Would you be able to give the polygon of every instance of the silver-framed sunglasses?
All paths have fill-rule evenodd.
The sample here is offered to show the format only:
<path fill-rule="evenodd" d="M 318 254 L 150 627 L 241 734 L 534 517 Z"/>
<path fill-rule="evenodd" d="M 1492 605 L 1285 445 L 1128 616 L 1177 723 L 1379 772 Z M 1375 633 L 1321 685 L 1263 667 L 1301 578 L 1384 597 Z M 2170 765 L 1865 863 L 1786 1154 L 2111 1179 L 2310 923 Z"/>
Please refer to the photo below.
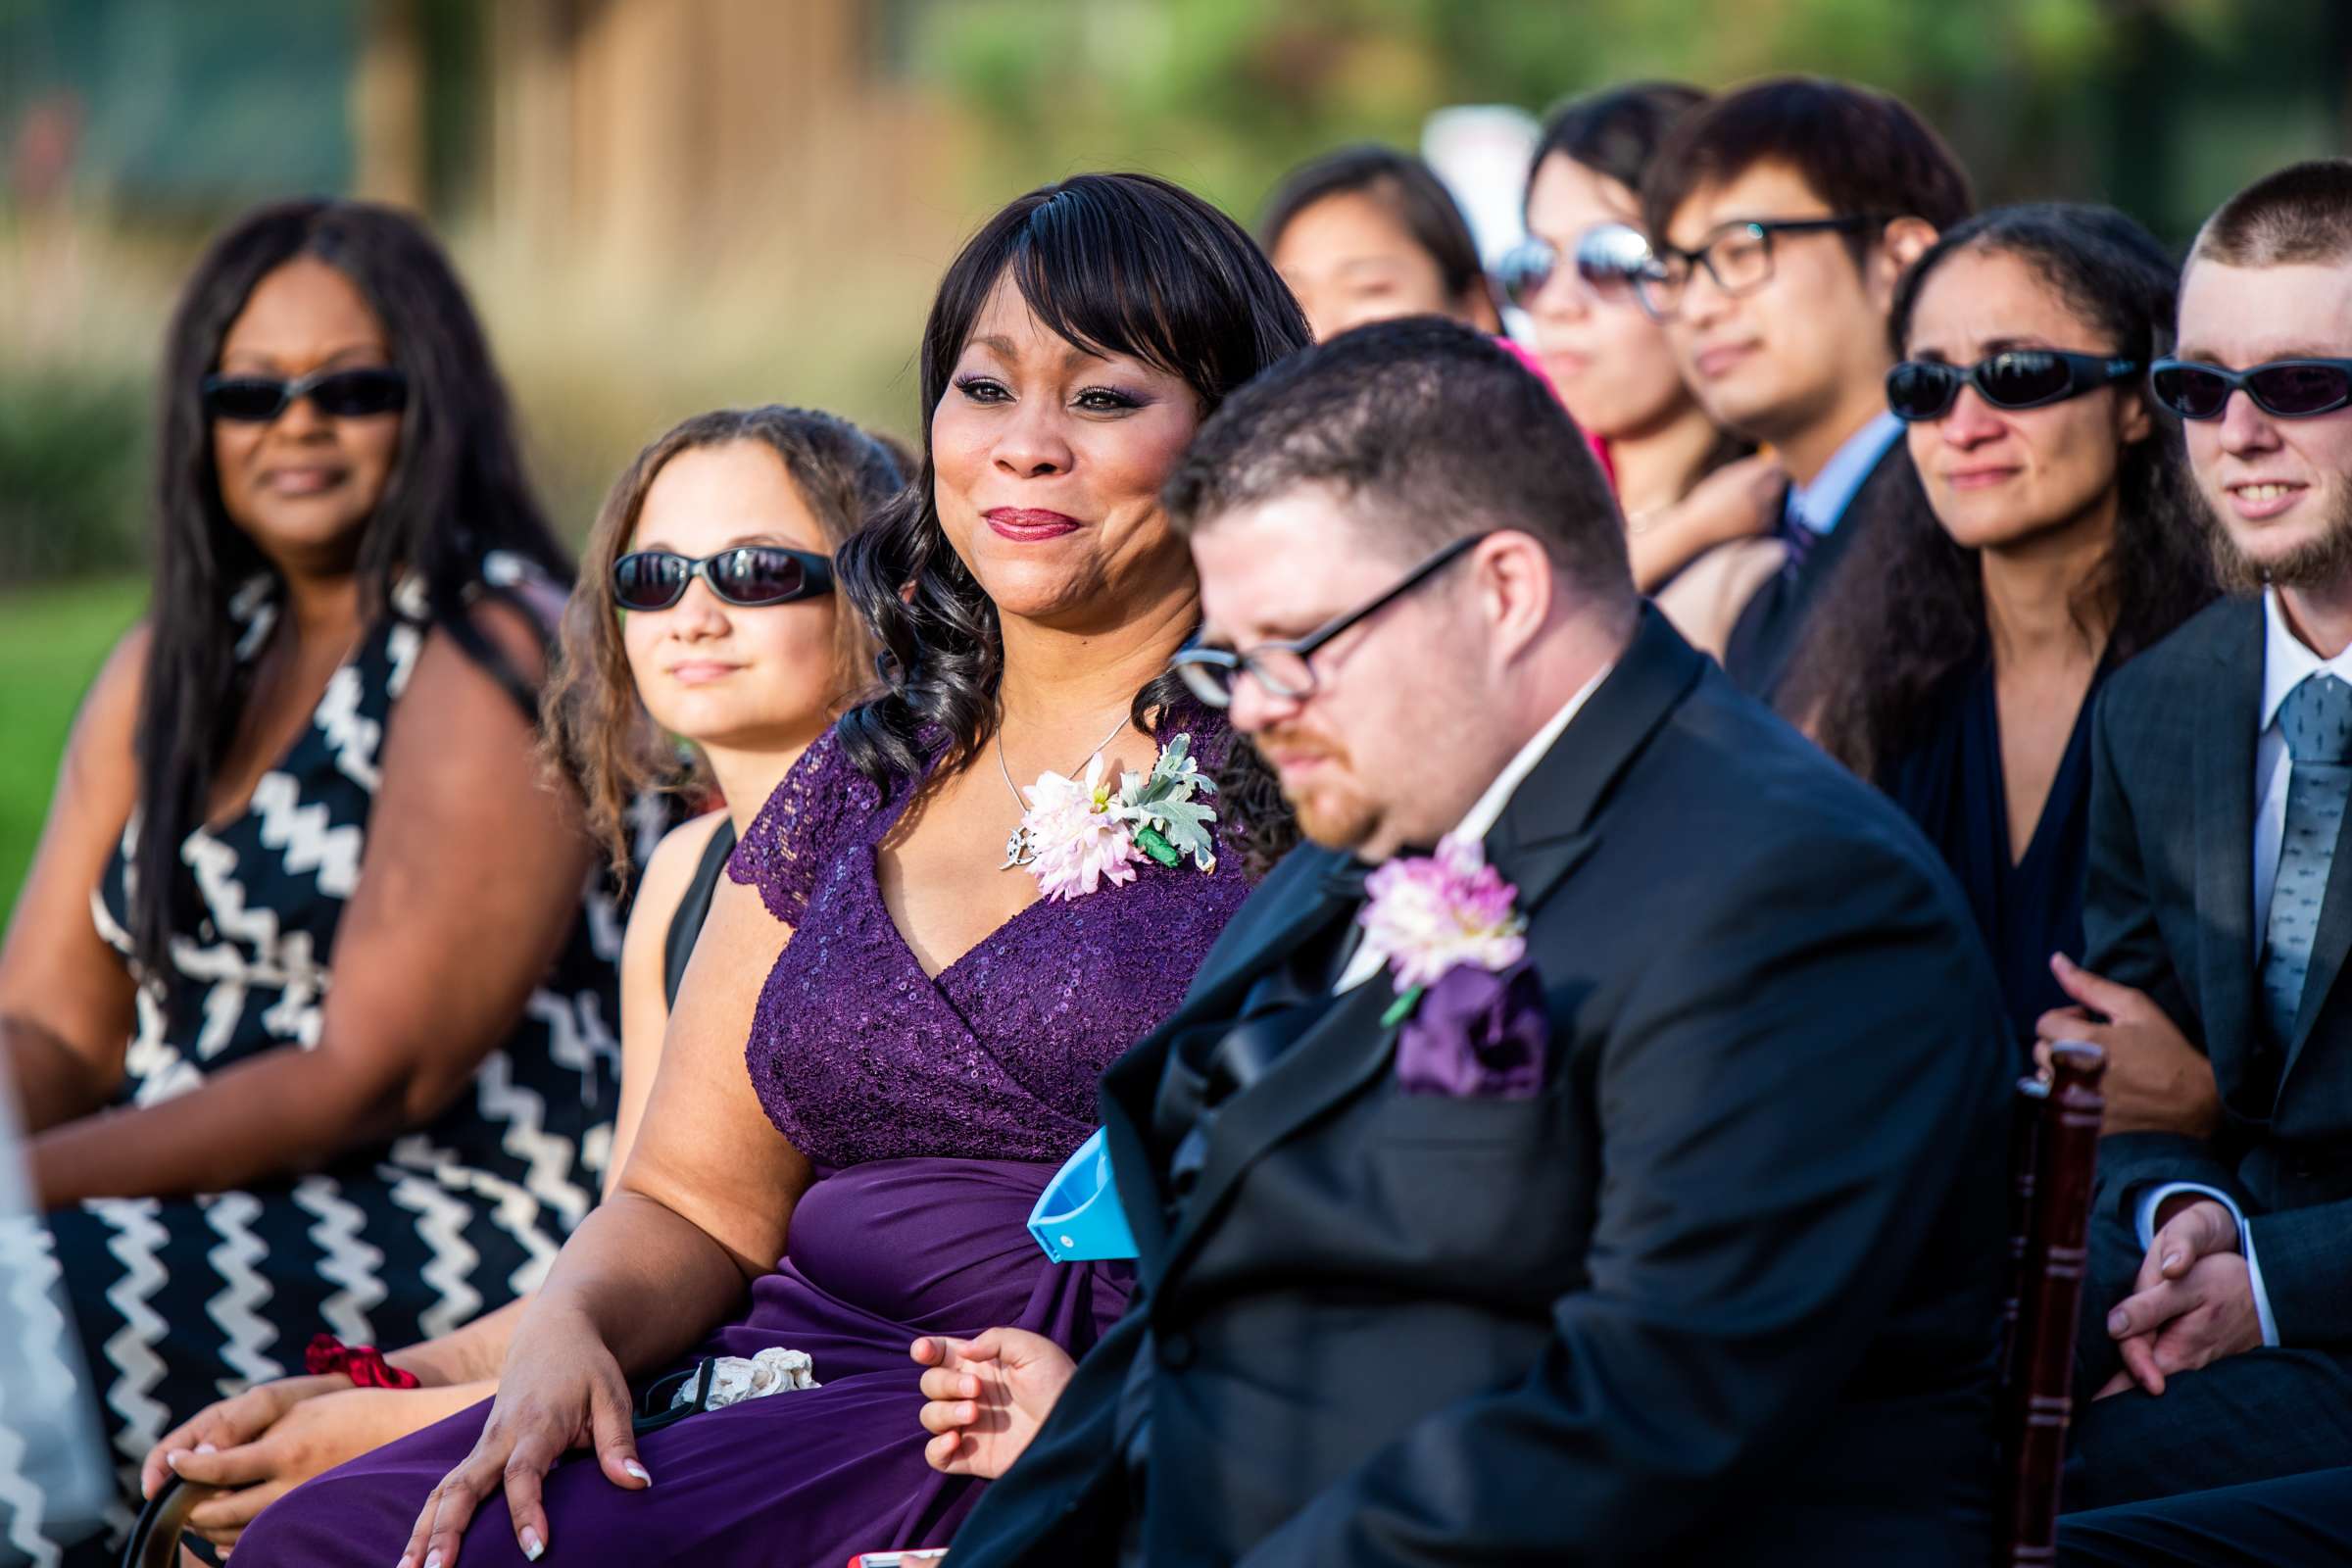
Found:
<path fill-rule="evenodd" d="M 1656 265 L 1646 238 L 1639 230 L 1621 222 L 1605 222 L 1588 227 L 1579 237 L 1569 261 L 1588 294 L 1599 302 L 1613 304 L 1635 302 L 1637 281 Z M 1495 268 L 1495 280 L 1513 306 L 1528 310 L 1561 265 L 1560 253 L 1550 242 L 1532 236 L 1507 252 Z"/>

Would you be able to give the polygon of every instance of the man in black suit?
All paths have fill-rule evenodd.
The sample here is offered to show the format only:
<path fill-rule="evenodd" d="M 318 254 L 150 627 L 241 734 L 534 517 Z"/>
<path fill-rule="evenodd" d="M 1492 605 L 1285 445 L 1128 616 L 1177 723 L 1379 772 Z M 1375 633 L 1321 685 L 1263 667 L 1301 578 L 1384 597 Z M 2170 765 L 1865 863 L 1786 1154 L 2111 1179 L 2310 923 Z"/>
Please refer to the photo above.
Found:
<path fill-rule="evenodd" d="M 1643 215 L 1661 269 L 1641 290 L 1645 304 L 1662 322 L 1687 383 L 1716 422 L 1774 448 L 1791 477 L 1778 533 L 1788 550 L 1782 569 L 1759 586 L 1734 624 L 1725 653 L 1725 669 L 1742 689 L 1771 701 L 1799 644 L 1812 604 L 1857 538 L 1904 512 L 1933 522 L 1898 423 L 1886 410 L 1883 382 L 1893 362 L 1886 321 L 1900 272 L 1972 206 L 1966 173 L 1936 134 L 1896 98 L 1819 77 L 1755 83 L 1697 108 L 1671 132 L 1643 178 Z"/>
<path fill-rule="evenodd" d="M 1633 594 L 1615 507 L 1566 416 L 1537 380 L 1475 332 L 1428 318 L 1366 326 L 1267 371 L 1206 425 L 1166 497 L 1200 565 L 1204 632 L 1189 667 L 1276 768 L 1309 837 L 1236 915 L 1175 1018 L 1105 1074 L 1102 1103 L 1119 1198 L 1141 1248 L 1137 1304 L 1078 1368 L 1034 1336 L 921 1345 L 934 1464 L 1000 1479 L 955 1541 L 956 1568 L 1018 1563 L 1197 1565 L 1892 1562 L 1981 1568 L 1990 1544 L 1990 1398 L 2002 1236 L 2006 1087 L 2017 1067 L 1964 903 L 1906 821 L 1728 681 Z M 1459 896 L 1481 858 L 1507 889 L 1464 915 L 1412 899 L 1446 880 L 1418 847 L 1443 843 Z"/>
<path fill-rule="evenodd" d="M 2157 395 L 2182 416 L 2224 580 L 2238 589 L 2112 678 L 2096 716 L 2084 970 L 2058 969 L 2081 1005 L 2044 1017 L 2042 1039 L 2086 1038 L 2108 1050 L 2110 1119 L 2102 1145 L 2080 1377 L 2102 1397 L 2078 1416 L 2068 1506 L 2098 1507 L 2343 1464 L 2352 1451 L 2352 991 L 2342 980 L 2352 941 L 2352 858 L 2341 833 L 2352 763 L 2352 162 L 2281 171 L 2232 199 L 2205 225 L 2183 274 L 2177 368 L 2158 367 Z"/>

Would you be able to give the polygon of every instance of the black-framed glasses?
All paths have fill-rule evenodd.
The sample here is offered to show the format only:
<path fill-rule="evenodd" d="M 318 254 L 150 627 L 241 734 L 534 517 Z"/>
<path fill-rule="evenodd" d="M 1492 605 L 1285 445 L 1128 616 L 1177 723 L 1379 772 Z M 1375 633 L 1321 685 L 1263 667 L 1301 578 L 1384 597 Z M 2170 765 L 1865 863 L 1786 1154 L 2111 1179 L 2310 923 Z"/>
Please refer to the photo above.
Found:
<path fill-rule="evenodd" d="M 820 554 L 778 546 L 739 546 L 700 559 L 664 550 L 636 551 L 615 561 L 612 575 L 613 598 L 620 608 L 638 612 L 663 611 L 678 603 L 693 579 L 700 575 L 722 602 L 742 608 L 756 608 L 785 604 L 830 593 L 835 582 L 830 559 Z"/>
<path fill-rule="evenodd" d="M 1885 220 L 1872 214 L 1847 214 L 1808 219 L 1737 220 L 1721 224 L 1707 234 L 1695 249 L 1684 250 L 1662 242 L 1654 247 L 1654 266 L 1636 279 L 1636 293 L 1645 311 L 1661 321 L 1679 311 L 1692 275 L 1702 269 L 1724 294 L 1739 297 L 1762 288 L 1773 276 L 1776 236 L 1820 233 L 1854 233 L 1877 226 Z"/>
<path fill-rule="evenodd" d="M 1299 700 L 1313 695 L 1319 683 L 1310 660 L 1323 646 L 1431 579 L 1434 575 L 1492 535 L 1491 529 L 1456 539 L 1420 564 L 1395 585 L 1364 604 L 1329 621 L 1303 637 L 1295 640 L 1260 644 L 1240 652 L 1204 647 L 1186 648 L 1171 662 L 1198 699 L 1214 709 L 1229 707 L 1237 679 L 1245 671 L 1254 676 L 1268 693 L 1283 700 Z"/>
<path fill-rule="evenodd" d="M 2029 410 L 2075 398 L 2132 376 L 2141 368 L 2139 362 L 2126 358 L 2053 350 L 2025 349 L 2000 352 L 1968 366 L 1933 361 L 1904 361 L 1888 370 L 1886 385 L 1889 411 L 1903 421 L 1918 422 L 1939 419 L 1951 410 L 1963 385 L 1973 386 L 1987 405 L 2009 411 Z"/>
<path fill-rule="evenodd" d="M 1632 301 L 1637 279 L 1654 264 L 1647 240 L 1639 230 L 1618 221 L 1592 225 L 1578 237 L 1572 259 L 1577 276 L 1593 299 L 1612 304 Z M 1547 241 L 1533 235 L 1508 251 L 1497 265 L 1494 277 L 1511 304 L 1528 310 L 1558 269 L 1561 259 L 1558 250 Z"/>
<path fill-rule="evenodd" d="M 2352 360 L 2318 358 L 2270 361 L 2241 371 L 2204 363 L 2169 358 L 2156 361 L 2150 371 L 2150 388 L 2157 401 L 2183 419 L 2208 420 L 2222 417 L 2231 394 L 2243 390 L 2257 408 L 2278 418 L 2302 418 L 2325 415 L 2352 405 Z"/>
<path fill-rule="evenodd" d="M 403 372 L 388 366 L 323 370 L 292 380 L 263 376 L 214 374 L 201 383 L 202 402 L 211 417 L 240 422 L 264 423 L 276 419 L 293 401 L 307 397 L 319 414 L 334 417 L 359 417 L 392 414 L 405 406 L 409 385 Z"/>

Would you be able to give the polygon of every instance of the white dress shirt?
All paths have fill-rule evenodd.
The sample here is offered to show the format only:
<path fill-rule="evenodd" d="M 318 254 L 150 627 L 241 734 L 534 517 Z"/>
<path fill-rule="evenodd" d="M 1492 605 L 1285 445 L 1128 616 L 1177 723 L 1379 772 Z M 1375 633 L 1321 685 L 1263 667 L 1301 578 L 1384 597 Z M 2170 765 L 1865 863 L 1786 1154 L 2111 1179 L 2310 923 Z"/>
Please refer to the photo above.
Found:
<path fill-rule="evenodd" d="M 1522 748 L 1490 784 L 1449 836 L 1474 842 L 1483 840 L 1499 819 L 1521 783 L 1533 772 L 1614 667 L 1614 660 L 1593 674 Z M 1379 974 L 1385 960 L 1378 950 L 1359 944 L 1334 987 L 1335 994 L 1345 994 Z"/>

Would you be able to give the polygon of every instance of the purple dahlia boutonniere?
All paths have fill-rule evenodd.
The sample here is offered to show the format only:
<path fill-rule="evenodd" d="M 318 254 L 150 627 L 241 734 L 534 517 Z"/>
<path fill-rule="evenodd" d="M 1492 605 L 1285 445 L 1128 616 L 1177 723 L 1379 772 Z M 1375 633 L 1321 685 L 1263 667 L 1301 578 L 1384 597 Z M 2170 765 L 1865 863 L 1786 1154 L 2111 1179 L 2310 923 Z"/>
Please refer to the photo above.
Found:
<path fill-rule="evenodd" d="M 1360 916 L 1366 946 L 1384 959 L 1394 975 L 1398 997 L 1382 1018 L 1383 1027 L 1402 1026 L 1397 1051 L 1397 1076 L 1406 1093 L 1523 1098 L 1534 1096 L 1541 1086 L 1549 1034 L 1541 986 L 1526 959 L 1525 919 L 1515 908 L 1517 890 L 1488 864 L 1477 842 L 1448 837 L 1431 857 L 1396 859 L 1373 872 L 1366 882 L 1367 904 Z"/>

